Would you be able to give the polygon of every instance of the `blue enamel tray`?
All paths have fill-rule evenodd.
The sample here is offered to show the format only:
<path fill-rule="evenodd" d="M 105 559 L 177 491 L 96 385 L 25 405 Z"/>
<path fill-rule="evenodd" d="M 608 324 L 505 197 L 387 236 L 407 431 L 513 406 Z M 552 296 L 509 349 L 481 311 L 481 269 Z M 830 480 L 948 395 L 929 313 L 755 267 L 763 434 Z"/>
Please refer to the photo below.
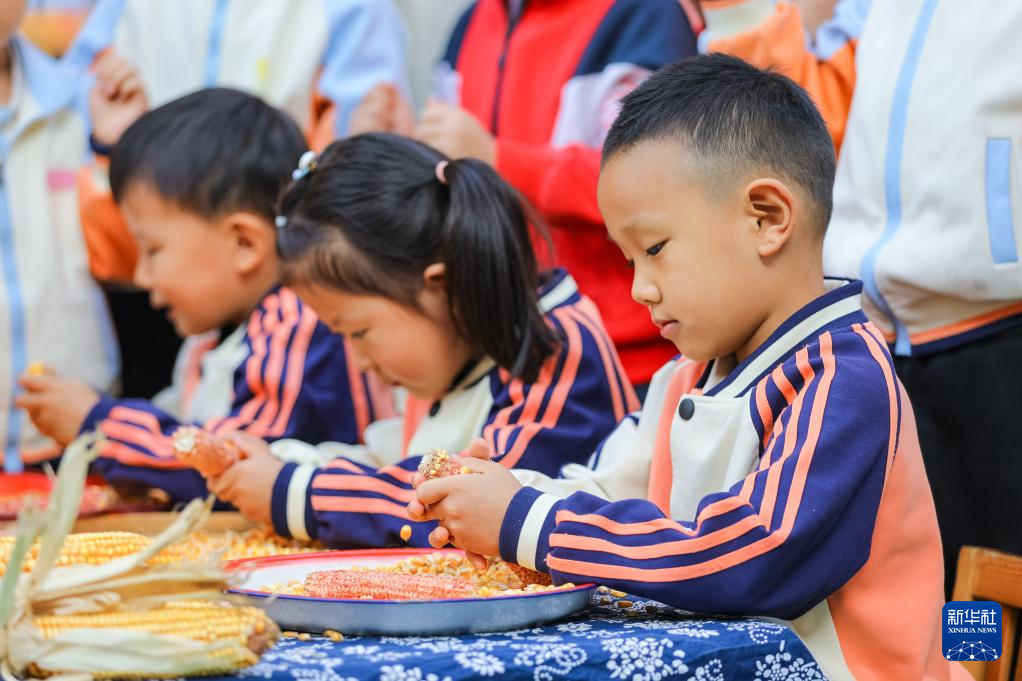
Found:
<path fill-rule="evenodd" d="M 436 553 L 434 549 L 376 549 L 369 550 L 334 551 L 231 561 L 226 569 L 242 572 L 245 577 L 227 593 L 246 595 L 267 613 L 282 629 L 316 633 L 331 629 L 347 635 L 449 635 L 500 631 L 531 627 L 559 619 L 583 609 L 589 605 L 595 585 L 587 584 L 565 589 L 504 596 L 418 601 L 351 599 L 327 599 L 265 593 L 257 590 L 272 584 L 304 579 L 312 571 L 392 564 L 414 556 Z M 446 552 L 462 553 L 453 548 Z"/>

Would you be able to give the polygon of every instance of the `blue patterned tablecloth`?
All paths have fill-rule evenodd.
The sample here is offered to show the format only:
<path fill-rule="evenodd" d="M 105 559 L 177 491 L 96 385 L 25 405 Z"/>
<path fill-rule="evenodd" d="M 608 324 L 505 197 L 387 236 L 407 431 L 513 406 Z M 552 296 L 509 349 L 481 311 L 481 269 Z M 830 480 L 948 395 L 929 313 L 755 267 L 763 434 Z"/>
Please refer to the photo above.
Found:
<path fill-rule="evenodd" d="M 378 679 L 382 681 L 449 681 L 482 678 L 552 681 L 558 679 L 626 679 L 630 681 L 658 681 L 662 679 L 704 681 L 806 681 L 826 678 L 800 639 L 786 626 L 758 619 L 708 619 L 648 601 L 630 599 L 631 605 L 597 592 L 592 607 L 567 619 L 532 629 L 487 634 L 450 637 L 353 637 L 337 642 L 316 636 L 307 642 L 285 637 L 254 666 L 239 672 L 240 677 L 281 681 L 348 681 L 354 679 Z"/>

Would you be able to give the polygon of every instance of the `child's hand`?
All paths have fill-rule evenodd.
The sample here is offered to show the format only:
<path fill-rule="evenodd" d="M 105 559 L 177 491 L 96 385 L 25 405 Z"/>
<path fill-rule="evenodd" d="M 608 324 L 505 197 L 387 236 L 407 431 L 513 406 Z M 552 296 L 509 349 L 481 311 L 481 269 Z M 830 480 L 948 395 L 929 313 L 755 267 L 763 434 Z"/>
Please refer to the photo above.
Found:
<path fill-rule="evenodd" d="M 462 464 L 472 472 L 423 481 L 416 487 L 416 498 L 409 503 L 408 514 L 414 520 L 438 520 L 442 525 L 431 534 L 430 541 L 435 546 L 449 541 L 458 547 L 474 553 L 489 556 L 499 555 L 499 536 L 502 523 L 511 499 L 522 486 L 511 473 L 500 464 L 475 458 L 465 458 Z"/>
<path fill-rule="evenodd" d="M 375 132 L 389 132 L 408 136 L 412 134 L 414 127 L 414 119 L 411 108 L 397 87 L 391 83 L 382 83 L 373 87 L 356 107 L 351 116 L 349 134 L 354 135 Z"/>
<path fill-rule="evenodd" d="M 80 431 L 86 417 L 99 400 L 100 394 L 87 384 L 79 380 L 60 377 L 52 373 L 45 373 L 37 376 L 23 375 L 18 382 L 27 392 L 15 399 L 15 405 L 25 410 L 40 433 L 51 438 L 64 447 L 75 439 Z"/>
<path fill-rule="evenodd" d="M 284 464 L 271 454 L 269 446 L 264 440 L 248 434 L 238 432 L 229 435 L 243 454 L 243 458 L 228 468 L 220 476 L 206 480 L 209 490 L 219 498 L 232 504 L 248 519 L 257 524 L 272 525 L 271 502 L 273 487 L 277 477 Z"/>
<path fill-rule="evenodd" d="M 431 99 L 427 103 L 424 109 L 421 123 L 415 133 L 417 139 L 437 149 L 452 159 L 465 158 L 469 157 L 484 161 L 493 167 L 496 163 L 496 140 L 472 114 L 462 108 Z"/>
<path fill-rule="evenodd" d="M 111 51 L 107 51 L 99 57 L 91 68 L 97 79 L 90 92 L 89 106 L 95 140 L 101 144 L 109 146 L 116 144 L 125 130 L 148 110 L 148 100 L 138 71 L 129 63 Z"/>

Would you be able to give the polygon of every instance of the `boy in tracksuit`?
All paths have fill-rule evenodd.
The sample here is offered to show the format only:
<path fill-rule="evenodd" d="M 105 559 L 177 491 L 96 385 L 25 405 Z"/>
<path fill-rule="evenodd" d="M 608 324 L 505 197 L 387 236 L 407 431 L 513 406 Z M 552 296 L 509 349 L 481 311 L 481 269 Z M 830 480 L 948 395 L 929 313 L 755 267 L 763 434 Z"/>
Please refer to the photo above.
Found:
<path fill-rule="evenodd" d="M 551 573 L 555 583 L 594 581 L 693 611 L 768 616 L 790 620 L 830 679 L 948 679 L 952 673 L 938 646 L 942 599 L 940 542 L 911 412 L 882 339 L 860 308 L 861 282 L 823 279 L 821 246 L 830 211 L 835 159 L 827 129 L 807 94 L 787 79 L 720 55 L 700 57 L 663 69 L 627 97 L 605 145 L 598 198 L 611 237 L 635 268 L 633 294 L 683 355 L 657 373 L 642 411 L 621 423 L 584 466 L 567 466 L 557 480 L 519 471 L 513 477 L 486 460 L 464 459 L 472 474 L 419 482 L 409 515 L 441 521 L 435 538 Z"/>
<path fill-rule="evenodd" d="M 275 247 L 275 197 L 290 177 L 294 159 L 306 149 L 303 135 L 287 115 L 250 95 L 229 89 L 202 90 L 147 112 L 126 131 L 113 152 L 110 183 L 139 245 L 140 258 L 134 281 L 148 292 L 155 308 L 164 309 L 178 333 L 187 339 L 178 358 L 173 384 L 151 400 L 117 398 L 80 381 L 54 374 L 21 377 L 27 392 L 18 399 L 39 429 L 65 445 L 81 431 L 100 430 L 107 439 L 93 467 L 111 483 L 162 489 L 176 502 L 208 495 L 206 482 L 171 453 L 171 435 L 182 424 L 197 424 L 217 434 L 240 431 L 271 440 L 295 437 L 358 444 L 367 423 L 390 413 L 385 393 L 349 362 L 344 339 L 330 332 L 293 292 L 279 284 L 279 262 Z"/>
<path fill-rule="evenodd" d="M 959 549 L 969 543 L 1022 554 L 1022 537 L 1014 521 L 1022 512 L 1016 481 L 1022 479 L 1022 460 L 1016 455 L 1022 435 L 1017 405 L 1022 404 L 1022 220 L 1017 189 L 1022 87 L 1013 66 L 1021 57 L 1022 7 L 1015 3 L 939 3 L 934 0 L 888 3 L 840 0 L 812 42 L 805 40 L 796 4 L 744 0 L 726 7 L 703 2 L 708 24 L 705 48 L 741 56 L 760 66 L 774 65 L 806 87 L 820 105 L 841 150 L 834 195 L 834 211 L 824 250 L 825 272 L 864 280 L 864 308 L 892 347 L 897 371 L 916 409 L 921 445 L 933 492 L 944 545 L 947 593 L 952 592 Z M 977 38 L 965 44 L 960 39 L 963 25 Z"/>

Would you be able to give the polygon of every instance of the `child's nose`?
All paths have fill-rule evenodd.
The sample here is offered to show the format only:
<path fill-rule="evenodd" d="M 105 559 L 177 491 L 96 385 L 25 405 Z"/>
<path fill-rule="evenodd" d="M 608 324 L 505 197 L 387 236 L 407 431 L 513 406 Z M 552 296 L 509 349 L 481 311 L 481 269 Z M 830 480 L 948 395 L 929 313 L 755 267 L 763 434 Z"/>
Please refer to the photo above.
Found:
<path fill-rule="evenodd" d="M 631 295 L 636 302 L 643 305 L 648 305 L 660 302 L 659 290 L 655 283 L 643 276 L 636 269 L 633 279 L 631 290 Z"/>
<path fill-rule="evenodd" d="M 356 349 L 350 345 L 352 358 L 359 371 L 364 372 L 368 372 L 377 370 L 375 364 L 368 355 Z"/>

